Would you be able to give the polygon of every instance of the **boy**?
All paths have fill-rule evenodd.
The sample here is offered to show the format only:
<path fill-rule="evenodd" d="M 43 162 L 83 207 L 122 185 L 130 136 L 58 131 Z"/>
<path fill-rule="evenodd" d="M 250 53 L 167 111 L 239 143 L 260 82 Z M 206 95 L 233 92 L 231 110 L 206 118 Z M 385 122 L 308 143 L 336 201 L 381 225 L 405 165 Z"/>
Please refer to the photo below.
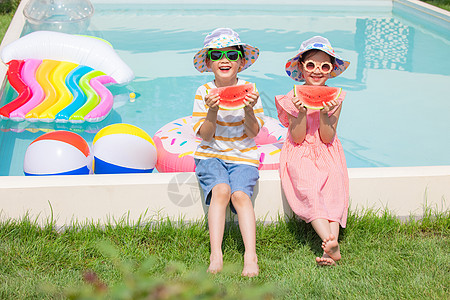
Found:
<path fill-rule="evenodd" d="M 194 66 L 201 72 L 213 72 L 215 77 L 213 81 L 201 86 L 197 90 L 195 98 L 192 118 L 194 131 L 202 140 L 194 156 L 196 164 L 196 174 L 205 196 L 205 203 L 209 205 L 208 220 L 211 247 L 210 264 L 207 272 L 214 273 L 221 272 L 223 265 L 222 242 L 225 224 L 226 209 L 231 199 L 231 209 L 238 214 L 239 225 L 245 246 L 243 276 L 253 277 L 258 275 L 259 271 L 256 252 L 255 216 L 251 200 L 254 185 L 259 178 L 258 168 L 259 157 L 254 139 L 262 125 L 263 109 L 257 92 L 249 93 L 245 99 L 245 108 L 236 110 L 224 110 L 219 108 L 220 99 L 219 95 L 212 95 L 206 92 L 212 88 L 246 84 L 246 81 L 237 78 L 237 73 L 244 70 L 256 61 L 259 54 L 258 49 L 240 41 L 239 35 L 230 28 L 218 28 L 205 37 L 203 49 L 194 56 Z"/>

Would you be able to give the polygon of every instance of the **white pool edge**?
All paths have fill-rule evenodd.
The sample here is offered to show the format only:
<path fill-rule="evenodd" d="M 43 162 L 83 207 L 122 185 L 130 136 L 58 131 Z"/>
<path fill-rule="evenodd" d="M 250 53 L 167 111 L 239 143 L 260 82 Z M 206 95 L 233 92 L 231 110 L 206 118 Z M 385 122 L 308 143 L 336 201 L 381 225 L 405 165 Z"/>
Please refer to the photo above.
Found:
<path fill-rule="evenodd" d="M 32 177 L 12 176 L 0 177 L 0 219 L 20 219 L 26 215 L 43 223 L 50 219 L 54 219 L 56 226 L 65 226 L 77 222 L 98 222 L 102 224 L 125 219 L 133 224 L 142 218 L 164 218 L 190 220 L 199 220 L 204 218 L 208 208 L 202 203 L 200 189 L 194 173 L 93 175 Z M 450 165 L 437 167 L 375 168 L 349 168 L 350 186 L 350 209 L 355 212 L 370 209 L 382 212 L 386 209 L 399 217 L 422 216 L 425 207 L 437 212 L 448 211 L 450 195 Z M 260 171 L 260 179 L 255 189 L 254 206 L 257 219 L 269 222 L 278 220 L 280 216 L 291 216 L 292 212 L 282 192 L 278 171 Z"/>
<path fill-rule="evenodd" d="M 450 12 L 440 8 L 424 2 L 417 0 L 393 0 L 393 3 L 396 3 L 407 6 L 407 7 L 419 10 L 421 12 L 440 19 L 446 21 L 448 21 L 450 17 Z"/>
<path fill-rule="evenodd" d="M 200 190 L 194 173 L 174 173 L 158 174 L 147 174 L 100 175 L 35 177 L 13 176 L 0 176 L 0 220 L 13 219 L 20 219 L 27 215 L 41 223 L 53 220 L 57 226 L 69 225 L 75 222 L 96 222 L 103 223 L 125 220 L 133 223 L 143 219 L 167 217 L 171 219 L 196 220 L 203 219 L 208 209 L 202 204 Z M 350 210 L 357 211 L 371 209 L 382 211 L 386 209 L 398 216 L 405 217 L 412 215 L 421 216 L 426 207 L 438 212 L 449 211 L 450 187 L 450 166 L 432 166 L 428 167 L 384 168 L 349 168 L 350 186 Z M 280 216 L 293 215 L 283 194 L 277 171 L 260 171 L 261 177 L 255 189 L 254 206 L 257 219 L 267 221 L 276 221 Z M 18 38 L 25 22 L 22 12 L 27 0 L 23 0 L 20 5 L 2 42 L 0 48 Z M 6 65 L 1 65 L 0 76 L 2 83 L 6 72 Z"/>

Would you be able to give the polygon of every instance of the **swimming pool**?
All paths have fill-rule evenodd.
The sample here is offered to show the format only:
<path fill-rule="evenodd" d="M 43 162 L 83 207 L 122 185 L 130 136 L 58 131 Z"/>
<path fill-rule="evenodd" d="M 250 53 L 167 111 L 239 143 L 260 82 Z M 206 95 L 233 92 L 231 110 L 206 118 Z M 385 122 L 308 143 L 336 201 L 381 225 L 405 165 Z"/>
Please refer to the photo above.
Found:
<path fill-rule="evenodd" d="M 201 46 L 205 34 L 217 27 L 231 27 L 240 33 L 242 40 L 258 47 L 261 52 L 259 59 L 251 68 L 241 73 L 241 77 L 257 84 L 266 114 L 276 118 L 274 95 L 288 93 L 294 83 L 284 72 L 285 61 L 296 53 L 301 41 L 313 35 L 326 36 L 341 56 L 351 61 L 350 67 L 339 77 L 329 81 L 329 85 L 342 87 L 348 91 L 337 132 L 343 144 L 349 168 L 428 166 L 450 165 L 450 158 L 447 154 L 450 147 L 449 131 L 450 121 L 445 112 L 449 111 L 450 77 L 450 29 L 448 20 L 438 24 L 413 17 L 406 8 L 391 7 L 386 1 L 362 1 L 365 5 L 317 6 L 305 1 L 303 5 L 293 5 L 291 0 L 284 5 L 256 4 L 225 5 L 217 4 L 146 4 L 144 0 L 125 5 L 99 1 L 92 1 L 96 10 L 88 24 L 77 33 L 89 34 L 101 37 L 111 42 L 121 57 L 135 72 L 136 79 L 127 85 L 109 87 L 115 96 L 115 104 L 111 115 L 100 123 L 81 126 L 55 124 L 0 121 L 0 175 L 23 175 L 23 159 L 26 149 L 31 142 L 46 131 L 54 129 L 67 129 L 78 133 L 91 143 L 96 132 L 107 125 L 121 122 L 136 125 L 153 135 L 159 128 L 173 120 L 191 114 L 193 97 L 197 87 L 211 79 L 211 74 L 199 74 L 192 65 L 192 57 Z M 7 88 L 0 101 L 1 106 L 15 95 Z M 128 96 L 131 91 L 136 92 L 138 96 L 132 103 Z M 31 31 L 30 27 L 25 26 L 24 31 Z"/>

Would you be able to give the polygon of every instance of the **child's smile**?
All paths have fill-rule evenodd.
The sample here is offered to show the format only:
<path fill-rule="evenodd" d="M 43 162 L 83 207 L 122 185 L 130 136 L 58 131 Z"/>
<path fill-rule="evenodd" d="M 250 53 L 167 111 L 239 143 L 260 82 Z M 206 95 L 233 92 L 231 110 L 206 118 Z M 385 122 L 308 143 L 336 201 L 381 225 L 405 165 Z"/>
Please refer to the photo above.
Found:
<path fill-rule="evenodd" d="M 319 82 L 325 77 L 321 74 L 316 74 L 312 73 L 310 76 L 313 81 L 315 82 Z"/>
<path fill-rule="evenodd" d="M 226 72 L 230 70 L 231 68 L 231 66 L 219 66 L 219 69 L 224 72 Z"/>

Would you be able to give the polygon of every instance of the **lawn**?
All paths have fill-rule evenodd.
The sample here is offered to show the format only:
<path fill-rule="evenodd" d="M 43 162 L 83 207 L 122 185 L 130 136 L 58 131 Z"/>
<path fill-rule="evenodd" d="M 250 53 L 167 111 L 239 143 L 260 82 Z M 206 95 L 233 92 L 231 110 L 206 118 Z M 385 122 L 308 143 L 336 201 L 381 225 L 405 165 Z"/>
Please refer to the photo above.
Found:
<path fill-rule="evenodd" d="M 11 12 L 10 14 L 6 14 L 0 15 L 0 40 L 3 40 L 3 38 L 7 30 L 13 16 L 13 15 Z"/>
<path fill-rule="evenodd" d="M 0 41 L 4 39 L 3 38 L 6 32 L 18 5 L 20 2 L 20 0 L 0 0 Z"/>
<path fill-rule="evenodd" d="M 259 293 L 263 293 L 268 299 L 330 298 L 337 299 L 448 299 L 450 295 L 450 257 L 448 253 L 450 238 L 450 213 L 433 213 L 428 211 L 422 220 L 401 221 L 386 212 L 376 214 L 370 211 L 357 214 L 350 214 L 347 229 L 343 230 L 340 241 L 343 258 L 336 267 L 317 267 L 314 258 L 321 254 L 320 242 L 310 225 L 296 219 L 289 219 L 270 224 L 257 224 L 257 249 L 261 274 L 256 278 L 248 279 L 240 276 L 244 248 L 238 227 L 233 221 L 226 228 L 223 245 L 225 271 L 216 275 L 206 274 L 209 254 L 209 239 L 206 220 L 191 223 L 162 220 L 129 224 L 124 220 L 118 223 L 101 226 L 94 224 L 77 224 L 57 232 L 51 222 L 42 228 L 27 218 L 20 221 L 11 220 L 0 223 L 0 299 L 43 299 L 66 298 L 80 299 L 88 295 L 90 299 L 142 299 L 149 295 L 176 295 L 172 299 L 179 299 L 184 292 L 186 299 L 249 299 L 250 294 L 261 300 Z M 198 293 L 204 297 L 194 298 Z"/>
<path fill-rule="evenodd" d="M 448 11 L 450 11 L 450 0 L 430 0 L 426 1 L 422 1 L 438 7 L 444 9 Z"/>

